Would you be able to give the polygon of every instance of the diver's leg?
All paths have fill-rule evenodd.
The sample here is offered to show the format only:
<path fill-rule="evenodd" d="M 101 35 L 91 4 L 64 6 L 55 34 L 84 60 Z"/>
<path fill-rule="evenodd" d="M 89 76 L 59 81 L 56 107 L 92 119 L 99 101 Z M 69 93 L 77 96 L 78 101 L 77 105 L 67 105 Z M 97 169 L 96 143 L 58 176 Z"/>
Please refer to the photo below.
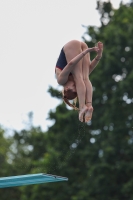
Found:
<path fill-rule="evenodd" d="M 85 122 L 87 122 L 91 120 L 93 111 L 92 102 L 92 94 L 93 92 L 92 85 L 89 79 L 89 75 L 90 59 L 90 55 L 89 53 L 85 55 L 82 62 L 82 67 L 83 79 L 86 87 L 86 91 L 85 102 L 88 108 L 88 109 L 85 114 Z M 81 45 L 82 51 L 85 51 L 86 48 L 87 50 L 88 46 L 84 43 L 82 41 L 82 47 Z"/>
<path fill-rule="evenodd" d="M 73 70 L 71 71 L 75 82 L 77 93 L 79 104 L 79 110 L 80 108 L 79 115 L 79 119 L 82 123 L 83 121 L 83 116 L 84 114 L 87 110 L 87 106 L 85 104 L 85 99 L 86 89 L 85 84 L 83 80 L 82 71 L 82 58 L 77 64 L 73 66 Z M 69 63 L 71 60 L 82 52 L 81 46 L 81 42 L 74 40 L 72 41 L 71 41 L 65 45 L 63 49 L 64 49 L 64 52 L 66 56 L 67 63 Z"/>

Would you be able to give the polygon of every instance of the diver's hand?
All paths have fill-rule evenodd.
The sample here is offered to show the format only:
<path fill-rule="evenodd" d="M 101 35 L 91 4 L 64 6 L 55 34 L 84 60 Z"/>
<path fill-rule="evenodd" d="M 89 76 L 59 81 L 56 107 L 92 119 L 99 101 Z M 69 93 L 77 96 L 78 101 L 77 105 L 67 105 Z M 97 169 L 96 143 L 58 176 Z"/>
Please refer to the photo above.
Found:
<path fill-rule="evenodd" d="M 99 48 L 97 47 L 91 47 L 93 48 L 89 48 L 82 52 L 82 53 L 84 56 L 88 53 L 91 52 L 95 52 L 93 51 L 98 52 L 99 50 Z"/>
<path fill-rule="evenodd" d="M 103 43 L 102 42 L 98 42 L 96 47 L 98 48 L 97 54 L 96 58 L 99 59 L 101 59 L 103 50 Z"/>
<path fill-rule="evenodd" d="M 99 49 L 98 47 L 91 47 L 93 48 L 88 48 L 88 52 L 93 52 L 94 51 L 98 53 Z"/>

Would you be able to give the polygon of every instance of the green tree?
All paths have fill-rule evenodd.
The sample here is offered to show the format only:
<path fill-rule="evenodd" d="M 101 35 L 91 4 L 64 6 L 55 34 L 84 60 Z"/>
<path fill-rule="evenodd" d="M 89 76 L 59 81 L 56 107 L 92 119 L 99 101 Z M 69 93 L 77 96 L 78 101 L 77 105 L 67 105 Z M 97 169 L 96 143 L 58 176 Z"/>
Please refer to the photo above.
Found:
<path fill-rule="evenodd" d="M 5 131 L 4 129 L 0 127 L 0 177 L 2 177 L 11 176 L 12 174 L 12 163 L 11 165 L 12 153 L 11 155 L 12 151 L 11 147 L 13 143 L 13 142 L 12 138 L 9 138 L 5 137 Z M 18 199 L 20 194 L 19 193 L 18 189 L 12 188 L 2 188 L 4 189 L 0 189 L 0 198 L 1 200 L 14 199 Z"/>
<path fill-rule="evenodd" d="M 5 166 L 7 165 L 8 155 L 8 151 L 10 150 L 8 150 L 10 145 L 10 141 L 8 140 L 4 137 L 5 132 L 0 126 L 0 168 L 1 168 L 0 172 L 0 176 L 4 176 L 7 172 L 7 170 Z"/>
<path fill-rule="evenodd" d="M 131 85 L 131 81 L 133 78 L 133 72 L 132 68 L 133 64 L 133 42 L 131 37 L 133 29 L 132 21 L 133 13 L 132 4 L 125 5 L 121 4 L 119 10 L 111 10 L 110 3 L 107 3 L 109 9 L 102 14 L 101 20 L 102 24 L 100 28 L 94 27 L 88 27 L 88 33 L 92 38 L 90 42 L 86 41 L 91 47 L 96 41 L 101 40 L 104 44 L 104 50 L 103 57 L 95 72 L 93 72 L 91 78 L 94 88 L 93 104 L 95 109 L 91 129 L 91 133 L 96 143 L 92 145 L 99 148 L 96 150 L 98 158 L 97 159 L 97 165 L 93 165 L 93 160 L 90 164 L 91 168 L 91 187 L 89 187 L 88 191 L 90 199 L 92 198 L 101 199 L 133 199 L 132 191 L 133 181 L 131 174 L 133 173 L 133 163 L 132 159 L 133 155 L 133 142 L 132 138 L 133 134 L 133 116 L 132 111 L 133 97 L 133 93 Z M 100 2 L 98 3 L 99 9 L 103 11 L 106 4 Z"/>

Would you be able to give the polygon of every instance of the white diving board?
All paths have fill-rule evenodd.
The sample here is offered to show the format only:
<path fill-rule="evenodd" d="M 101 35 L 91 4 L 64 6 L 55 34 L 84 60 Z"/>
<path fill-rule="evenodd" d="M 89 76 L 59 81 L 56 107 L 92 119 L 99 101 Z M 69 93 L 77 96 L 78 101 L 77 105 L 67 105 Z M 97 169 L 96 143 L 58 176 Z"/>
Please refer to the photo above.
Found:
<path fill-rule="evenodd" d="M 10 187 L 21 186 L 35 184 L 39 184 L 44 183 L 53 182 L 68 181 L 68 178 L 55 175 L 48 174 L 42 173 L 38 173 L 40 174 L 32 174 L 26 175 L 14 176 L 4 177 L 0 178 L 0 188 L 5 188 Z"/>

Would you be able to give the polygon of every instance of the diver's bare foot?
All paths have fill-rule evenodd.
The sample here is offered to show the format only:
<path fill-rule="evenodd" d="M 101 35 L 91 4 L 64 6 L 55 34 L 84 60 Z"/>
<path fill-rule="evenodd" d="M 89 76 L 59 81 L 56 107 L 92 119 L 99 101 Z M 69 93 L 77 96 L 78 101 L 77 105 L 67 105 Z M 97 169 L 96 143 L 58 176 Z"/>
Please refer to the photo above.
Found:
<path fill-rule="evenodd" d="M 86 112 L 85 113 L 85 122 L 89 122 L 90 121 L 92 117 L 93 109 L 92 105 L 88 107 Z"/>
<path fill-rule="evenodd" d="M 83 122 L 83 118 L 85 113 L 87 112 L 88 108 L 89 107 L 85 106 L 81 109 L 80 108 L 79 115 L 79 121 Z"/>

